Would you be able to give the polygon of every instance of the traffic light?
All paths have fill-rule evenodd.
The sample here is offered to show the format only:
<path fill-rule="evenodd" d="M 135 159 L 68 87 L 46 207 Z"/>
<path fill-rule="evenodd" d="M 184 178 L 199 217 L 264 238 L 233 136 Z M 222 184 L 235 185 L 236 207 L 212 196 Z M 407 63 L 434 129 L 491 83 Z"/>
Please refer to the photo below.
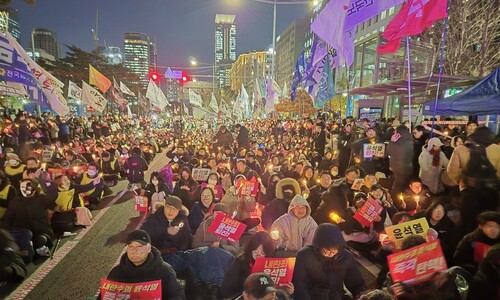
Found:
<path fill-rule="evenodd" d="M 187 72 L 183 71 L 182 73 L 181 84 L 187 83 L 187 82 L 191 81 L 191 78 Z"/>
<path fill-rule="evenodd" d="M 158 82 L 159 82 L 160 77 L 157 71 L 153 70 L 151 72 L 150 70 L 149 76 L 152 81 L 157 83 Z"/>

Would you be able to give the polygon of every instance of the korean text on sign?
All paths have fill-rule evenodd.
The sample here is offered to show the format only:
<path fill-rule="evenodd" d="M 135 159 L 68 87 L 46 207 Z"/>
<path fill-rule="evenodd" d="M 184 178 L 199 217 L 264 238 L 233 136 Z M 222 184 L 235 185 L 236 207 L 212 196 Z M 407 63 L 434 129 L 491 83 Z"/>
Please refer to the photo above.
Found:
<path fill-rule="evenodd" d="M 216 235 L 224 239 L 229 240 L 235 241 L 239 239 L 243 233 L 246 227 L 246 225 L 223 214 L 217 214 L 207 230 L 211 233 Z"/>
<path fill-rule="evenodd" d="M 101 279 L 101 299 L 106 300 L 133 299 L 149 299 L 160 300 L 162 296 L 161 280 L 137 283 L 125 283 L 113 281 L 105 279 Z"/>
<path fill-rule="evenodd" d="M 371 198 L 369 198 L 363 205 L 360 209 L 357 210 L 353 217 L 355 219 L 361 224 L 365 227 L 368 227 L 373 223 L 376 216 L 380 216 L 381 211 L 382 212 L 383 208 L 377 201 Z"/>
<path fill-rule="evenodd" d="M 251 273 L 263 272 L 268 274 L 278 286 L 285 283 L 290 283 L 293 276 L 293 272 L 295 264 L 295 258 L 264 258 L 260 257 L 255 260 L 255 263 Z"/>
<path fill-rule="evenodd" d="M 391 276 L 394 282 L 400 281 L 412 284 L 416 284 L 426 280 L 436 272 L 447 270 L 447 267 L 440 244 L 439 240 L 435 240 L 424 244 L 419 245 L 401 252 L 396 253 L 388 256 L 389 267 Z"/>
<path fill-rule="evenodd" d="M 401 249 L 402 242 L 404 238 L 410 235 L 422 235 L 425 239 L 429 226 L 425 218 L 420 218 L 415 220 L 414 220 L 395 225 L 387 227 L 386 231 L 391 241 L 394 242 L 397 249 Z"/>

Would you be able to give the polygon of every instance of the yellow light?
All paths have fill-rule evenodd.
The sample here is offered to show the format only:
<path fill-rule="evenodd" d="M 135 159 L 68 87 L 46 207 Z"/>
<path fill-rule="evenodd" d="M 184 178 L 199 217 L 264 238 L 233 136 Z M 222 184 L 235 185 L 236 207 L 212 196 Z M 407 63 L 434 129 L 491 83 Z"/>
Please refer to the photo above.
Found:
<path fill-rule="evenodd" d="M 268 167 L 268 170 L 271 171 L 275 168 L 274 167 L 271 163 Z"/>
<path fill-rule="evenodd" d="M 270 235 L 273 240 L 278 240 L 280 237 L 280 233 L 278 229 L 273 229 L 275 230 L 271 230 Z"/>
<path fill-rule="evenodd" d="M 358 157 L 355 157 L 354 160 L 356 164 L 359 164 L 361 161 L 362 160 Z"/>
<path fill-rule="evenodd" d="M 342 218 L 337 214 L 335 212 L 331 212 L 329 215 L 330 218 L 333 222 L 338 223 L 340 222 Z"/>

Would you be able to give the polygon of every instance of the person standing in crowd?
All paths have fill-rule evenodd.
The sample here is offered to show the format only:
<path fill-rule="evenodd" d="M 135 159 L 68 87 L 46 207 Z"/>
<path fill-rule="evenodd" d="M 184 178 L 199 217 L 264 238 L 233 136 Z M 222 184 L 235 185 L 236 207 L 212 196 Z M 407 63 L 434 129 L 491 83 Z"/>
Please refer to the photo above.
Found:
<path fill-rule="evenodd" d="M 455 182 L 459 184 L 460 190 L 460 209 L 462 234 L 466 234 L 474 230 L 477 225 L 476 220 L 476 216 L 483 211 L 490 210 L 496 210 L 499 204 L 499 199 L 498 195 L 500 178 L 500 146 L 493 143 L 493 136 L 487 127 L 479 127 L 471 134 L 465 144 L 456 148 L 453 153 L 447 168 L 448 176 Z"/>
<path fill-rule="evenodd" d="M 167 262 L 163 261 L 160 251 L 151 244 L 151 239 L 148 233 L 142 230 L 135 230 L 128 235 L 126 243 L 126 252 L 121 256 L 119 264 L 112 268 L 106 279 L 124 283 L 137 283 L 161 280 L 162 299 L 173 300 L 182 300 L 186 299 L 184 289 L 179 284 L 176 278 L 176 274 L 172 267 Z M 98 299 L 102 299 L 100 294 Z"/>
<path fill-rule="evenodd" d="M 412 162 L 413 168 L 413 177 L 418 177 L 420 171 L 419 158 L 423 148 L 425 146 L 426 142 L 429 137 L 429 133 L 426 130 L 423 125 L 418 125 L 412 130 L 413 140 L 414 138 L 413 147 L 413 158 Z"/>
<path fill-rule="evenodd" d="M 235 128 L 237 132 L 237 147 L 241 148 L 242 147 L 248 151 L 250 148 L 249 136 L 249 132 L 247 128 L 244 126 L 240 124 L 236 124 L 235 127 Z"/>
<path fill-rule="evenodd" d="M 419 161 L 420 168 L 419 177 L 422 181 L 423 184 L 427 186 L 432 194 L 439 194 L 444 190 L 443 185 L 441 182 L 441 173 L 447 166 L 449 161 L 441 150 L 441 147 L 443 144 L 439 138 L 435 137 L 428 140 L 428 145 L 424 147 L 420 154 Z"/>
<path fill-rule="evenodd" d="M 145 183 L 144 178 L 144 172 L 148 169 L 148 165 L 146 161 L 141 156 L 141 149 L 135 146 L 132 150 L 132 155 L 128 158 L 123 167 L 127 175 L 127 178 L 131 184 L 138 184 L 142 185 Z"/>
<path fill-rule="evenodd" d="M 297 254 L 296 262 L 292 281 L 295 288 L 294 299 L 308 300 L 309 299 L 330 299 L 328 300 L 341 299 L 345 294 L 344 285 L 355 298 L 367 289 L 365 282 L 354 257 L 349 251 L 345 249 L 345 243 L 340 230 L 335 224 L 322 224 L 318 226 L 314 235 L 312 244 L 301 249 Z"/>
<path fill-rule="evenodd" d="M 339 166 L 338 170 L 340 174 L 344 174 L 350 163 L 351 157 L 351 148 L 347 146 L 351 144 L 354 137 L 351 131 L 353 126 L 350 124 L 346 124 L 342 129 L 338 137 L 339 158 Z"/>
<path fill-rule="evenodd" d="M 395 199 L 398 194 L 404 191 L 409 182 L 413 172 L 412 160 L 413 158 L 413 140 L 406 126 L 400 124 L 396 129 L 387 147 L 387 155 L 389 158 L 390 168 L 393 173 L 394 181 L 391 190 L 391 194 Z"/>
<path fill-rule="evenodd" d="M 221 147 L 223 147 L 227 146 L 232 147 L 234 143 L 234 140 L 232 135 L 231 132 L 228 131 L 226 126 L 224 125 L 222 125 L 217 133 L 215 137 L 216 144 Z"/>

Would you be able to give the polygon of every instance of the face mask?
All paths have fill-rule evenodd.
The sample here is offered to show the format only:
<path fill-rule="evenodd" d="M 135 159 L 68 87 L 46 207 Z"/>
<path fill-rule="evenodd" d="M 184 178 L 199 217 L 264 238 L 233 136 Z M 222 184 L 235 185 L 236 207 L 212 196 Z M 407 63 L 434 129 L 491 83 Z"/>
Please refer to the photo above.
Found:
<path fill-rule="evenodd" d="M 70 185 L 68 184 L 63 184 L 62 186 L 61 184 L 61 189 L 64 190 L 69 190 Z"/>
<path fill-rule="evenodd" d="M 17 164 L 17 160 L 13 159 L 11 159 L 10 161 L 9 159 L 9 163 L 11 166 L 15 166 Z"/>
<path fill-rule="evenodd" d="M 33 188 L 31 184 L 31 182 L 27 181 L 23 181 L 25 182 L 21 182 L 20 187 L 21 194 L 25 197 L 30 197 L 34 195 Z"/>
<path fill-rule="evenodd" d="M 157 180 L 153 180 L 150 182 L 154 185 L 158 185 L 159 181 Z"/>
<path fill-rule="evenodd" d="M 338 171 L 332 171 L 331 174 L 333 176 L 337 176 L 338 175 Z"/>
<path fill-rule="evenodd" d="M 209 185 L 216 185 L 217 184 L 217 180 L 211 179 L 209 179 L 208 182 Z"/>
<path fill-rule="evenodd" d="M 96 175 L 97 173 L 97 171 L 92 170 L 88 170 L 87 173 L 90 177 L 92 177 Z"/>

